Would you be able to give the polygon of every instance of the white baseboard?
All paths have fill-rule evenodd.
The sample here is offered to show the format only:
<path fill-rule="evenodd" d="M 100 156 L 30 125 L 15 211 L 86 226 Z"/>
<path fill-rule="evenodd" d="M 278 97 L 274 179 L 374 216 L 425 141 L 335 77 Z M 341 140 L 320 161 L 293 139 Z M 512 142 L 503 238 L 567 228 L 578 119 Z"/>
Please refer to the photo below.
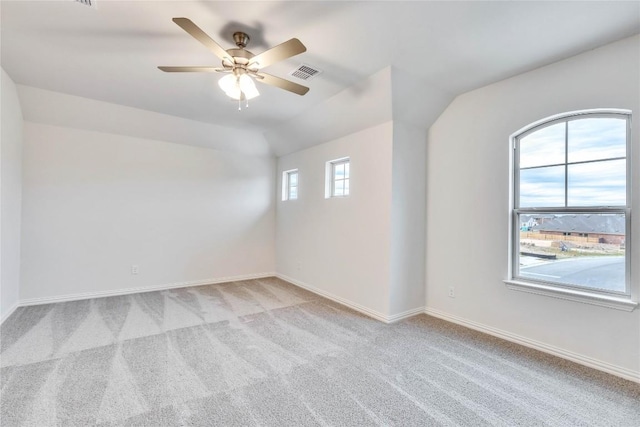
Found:
<path fill-rule="evenodd" d="M 499 329 L 465 319 L 434 309 L 427 307 L 424 311 L 425 314 L 435 317 L 481 332 L 552 355 L 595 369 L 635 382 L 640 383 L 640 372 L 634 371 L 569 351 L 515 334 Z"/>
<path fill-rule="evenodd" d="M 6 313 L 4 313 L 0 319 L 0 325 L 2 325 L 7 318 L 19 307 L 19 302 L 16 302 L 8 309 Z"/>
<path fill-rule="evenodd" d="M 274 272 L 222 277 L 192 281 L 171 283 L 167 284 L 121 289 L 106 291 L 87 292 L 57 296 L 23 299 L 18 302 L 18 306 L 27 306 L 80 300 L 105 297 L 118 296 L 130 294 L 166 290 L 188 287 L 230 282 L 236 281 L 256 279 L 277 276 Z"/>
<path fill-rule="evenodd" d="M 388 316 L 377 311 L 373 310 L 354 302 L 317 288 L 293 278 L 276 272 L 276 277 L 316 294 L 331 300 L 361 313 L 388 324 L 393 323 L 424 312 L 424 307 L 415 308 L 395 315 Z"/>
<path fill-rule="evenodd" d="M 393 315 L 387 316 L 387 323 L 393 323 L 412 317 L 416 315 L 423 314 L 424 312 L 425 307 L 419 307 L 414 309 L 413 309 Z"/>
<path fill-rule="evenodd" d="M 276 272 L 276 277 L 316 294 L 336 302 L 352 309 L 375 319 L 387 323 L 387 316 L 383 314 L 343 298 L 322 290 L 290 277 Z"/>

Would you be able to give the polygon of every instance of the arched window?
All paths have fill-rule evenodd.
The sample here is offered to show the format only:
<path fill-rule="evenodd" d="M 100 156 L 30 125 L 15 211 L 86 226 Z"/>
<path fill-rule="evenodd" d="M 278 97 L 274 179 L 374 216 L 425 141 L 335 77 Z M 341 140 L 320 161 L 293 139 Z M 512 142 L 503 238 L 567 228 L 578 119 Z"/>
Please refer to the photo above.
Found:
<path fill-rule="evenodd" d="M 630 112 L 625 110 L 594 110 L 564 114 L 535 123 L 512 135 L 513 167 L 511 280 L 520 284 L 565 291 L 624 298 L 630 298 L 629 238 L 630 234 L 630 138 Z"/>

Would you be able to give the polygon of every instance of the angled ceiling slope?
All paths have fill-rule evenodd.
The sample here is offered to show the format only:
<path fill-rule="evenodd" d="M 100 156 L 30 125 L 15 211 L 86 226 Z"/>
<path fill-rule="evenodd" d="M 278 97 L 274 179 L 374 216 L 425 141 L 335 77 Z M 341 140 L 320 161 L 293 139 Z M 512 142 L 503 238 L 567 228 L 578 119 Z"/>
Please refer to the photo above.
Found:
<path fill-rule="evenodd" d="M 393 67 L 387 67 L 333 96 L 326 101 L 309 109 L 278 127 L 264 133 L 276 155 L 281 156 L 389 121 L 400 121 L 419 129 L 427 130 L 452 100 L 454 96 L 438 87 L 429 85 L 407 72 Z"/>
<path fill-rule="evenodd" d="M 254 130 L 232 128 L 149 111 L 31 87 L 18 84 L 18 91 L 24 119 L 33 122 L 80 129 L 190 145 L 255 156 L 269 156 L 273 154 L 262 133 Z"/>

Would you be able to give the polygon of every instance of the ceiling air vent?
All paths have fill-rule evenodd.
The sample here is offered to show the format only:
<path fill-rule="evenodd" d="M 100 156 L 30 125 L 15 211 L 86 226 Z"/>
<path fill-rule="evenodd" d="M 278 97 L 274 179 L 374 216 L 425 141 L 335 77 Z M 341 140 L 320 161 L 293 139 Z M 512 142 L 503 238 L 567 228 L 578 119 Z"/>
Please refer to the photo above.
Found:
<path fill-rule="evenodd" d="M 294 77 L 304 80 L 308 80 L 322 72 L 322 71 L 305 64 L 303 64 L 288 74 Z"/>
<path fill-rule="evenodd" d="M 96 0 L 74 0 L 77 2 L 92 8 L 95 8 L 96 6 Z"/>

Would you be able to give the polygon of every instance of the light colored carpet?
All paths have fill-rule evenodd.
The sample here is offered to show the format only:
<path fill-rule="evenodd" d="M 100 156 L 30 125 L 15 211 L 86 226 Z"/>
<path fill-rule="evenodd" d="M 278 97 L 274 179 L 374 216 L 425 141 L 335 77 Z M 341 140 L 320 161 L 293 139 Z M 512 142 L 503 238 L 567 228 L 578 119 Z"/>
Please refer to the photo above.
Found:
<path fill-rule="evenodd" d="M 640 426 L 640 385 L 639 385 L 423 315 L 390 326 L 380 323 L 275 278 L 273 278 L 20 308 L 3 324 L 1 332 L 1 426 L 107 426 L 193 426 L 256 425 L 289 426 L 327 425 L 344 426 L 392 425 L 401 426 L 449 425 L 478 426 Z"/>

